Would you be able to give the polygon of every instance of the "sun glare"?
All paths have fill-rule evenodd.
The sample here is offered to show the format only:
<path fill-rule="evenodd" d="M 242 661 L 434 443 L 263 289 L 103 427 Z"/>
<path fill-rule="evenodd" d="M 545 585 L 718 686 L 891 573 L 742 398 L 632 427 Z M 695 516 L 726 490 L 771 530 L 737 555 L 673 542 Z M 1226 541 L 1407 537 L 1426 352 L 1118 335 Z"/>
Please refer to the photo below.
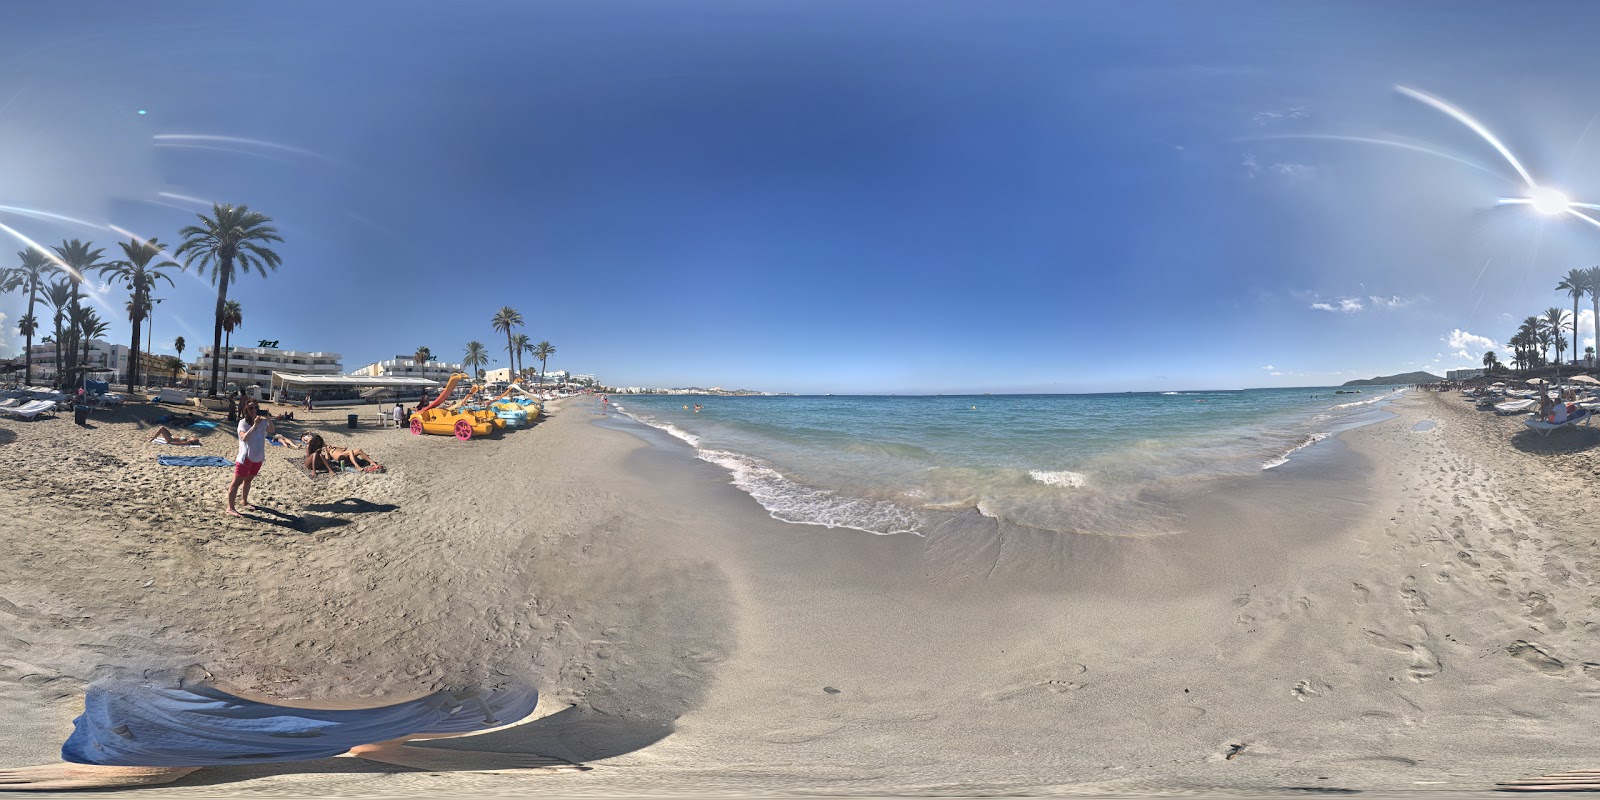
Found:
<path fill-rule="evenodd" d="M 1529 199 L 1534 210 L 1544 215 L 1553 216 L 1566 213 L 1571 205 L 1570 201 L 1564 193 L 1548 187 L 1539 187 L 1532 191 Z"/>

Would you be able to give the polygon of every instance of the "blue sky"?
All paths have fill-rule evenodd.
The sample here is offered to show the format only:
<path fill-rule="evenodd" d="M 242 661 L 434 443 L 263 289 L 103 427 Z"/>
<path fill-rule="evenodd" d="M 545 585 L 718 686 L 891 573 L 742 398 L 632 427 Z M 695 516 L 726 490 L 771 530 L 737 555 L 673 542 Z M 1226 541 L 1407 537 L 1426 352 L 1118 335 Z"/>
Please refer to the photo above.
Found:
<path fill-rule="evenodd" d="M 1489 126 L 1536 176 L 1583 200 L 1600 199 L 1600 132 L 1588 129 L 1600 107 L 1584 73 L 1600 8 L 1570 3 L 1393 3 L 772 2 L 755 3 L 70 3 L 17 5 L 0 36 L 0 205 L 70 216 L 88 225 L 0 210 L 0 221 L 42 244 L 83 237 L 116 252 L 108 225 L 171 242 L 204 200 L 243 203 L 274 218 L 284 236 L 281 271 L 235 285 L 246 319 L 235 340 L 342 352 L 347 369 L 423 346 L 455 359 L 471 338 L 496 345 L 488 319 L 501 304 L 523 311 L 529 335 L 559 348 L 550 364 L 625 385 L 719 385 L 805 392 L 1087 391 L 1311 385 L 1414 369 L 1473 365 L 1524 317 L 1570 301 L 1550 290 L 1568 269 L 1600 262 L 1600 227 L 1492 204 L 1521 190 L 1514 170 L 1466 126 L 1394 90 L 1401 83 L 1449 100 Z M 210 342 L 214 289 L 183 274 L 155 316 L 156 351 Z M 16 352 L 20 299 L 0 296 L 0 353 Z M 120 312 L 111 338 L 129 338 Z"/>

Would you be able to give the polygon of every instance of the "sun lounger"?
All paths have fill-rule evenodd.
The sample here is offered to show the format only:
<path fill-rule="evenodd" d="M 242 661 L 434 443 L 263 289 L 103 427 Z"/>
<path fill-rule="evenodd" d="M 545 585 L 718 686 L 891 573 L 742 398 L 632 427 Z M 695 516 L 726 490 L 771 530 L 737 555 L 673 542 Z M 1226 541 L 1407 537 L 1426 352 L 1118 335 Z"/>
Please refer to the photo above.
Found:
<path fill-rule="evenodd" d="M 47 400 L 38 400 L 14 408 L 6 409 L 0 412 L 13 417 L 32 420 L 43 414 L 51 413 L 55 408 L 56 402 Z"/>
<path fill-rule="evenodd" d="M 1550 432 L 1571 425 L 1580 423 L 1587 426 L 1589 420 L 1593 417 L 1593 413 L 1586 409 L 1581 409 L 1571 414 L 1564 422 L 1556 423 L 1540 419 L 1533 419 L 1525 420 L 1525 424 L 1534 430 L 1542 436 L 1548 436 Z"/>
<path fill-rule="evenodd" d="M 19 398 L 11 398 L 1 401 L 0 402 L 0 409 L 8 409 L 22 405 L 23 401 Z"/>

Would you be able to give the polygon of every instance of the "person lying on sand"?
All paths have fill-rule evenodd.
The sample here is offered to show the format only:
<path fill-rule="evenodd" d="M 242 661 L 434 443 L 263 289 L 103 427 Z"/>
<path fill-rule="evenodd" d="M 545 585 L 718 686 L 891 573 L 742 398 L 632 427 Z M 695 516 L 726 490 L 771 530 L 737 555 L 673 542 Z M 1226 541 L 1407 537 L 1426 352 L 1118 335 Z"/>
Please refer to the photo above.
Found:
<path fill-rule="evenodd" d="M 363 450 L 355 448 L 343 448 L 328 446 L 324 450 L 325 456 L 334 464 L 347 463 L 352 467 L 363 472 L 382 472 L 385 468 Z M 361 462 L 368 462 L 364 467 Z"/>
<path fill-rule="evenodd" d="M 343 756 L 431 771 L 498 770 L 554 766 L 549 759 L 527 754 L 476 752 L 405 747 L 408 742 L 484 733 L 530 722 L 537 702 L 537 690 L 515 686 L 438 691 L 380 705 L 306 704 L 294 707 L 214 683 L 199 685 L 154 685 L 131 681 L 98 681 L 87 688 L 84 707 L 62 749 L 62 763 L 0 770 L 0 791 L 55 791 L 167 784 L 206 766 L 300 761 Z"/>
<path fill-rule="evenodd" d="M 176 437 L 166 426 L 160 426 L 153 437 L 148 441 L 157 444 L 162 444 L 178 446 L 196 446 L 202 443 L 196 438 Z"/>
<path fill-rule="evenodd" d="M 304 461 L 304 467 L 313 474 L 324 472 L 334 473 L 340 471 L 339 467 L 327 457 L 326 452 L 327 448 L 321 436 L 316 434 L 306 434 L 301 437 L 301 441 L 305 444 L 306 454 Z"/>

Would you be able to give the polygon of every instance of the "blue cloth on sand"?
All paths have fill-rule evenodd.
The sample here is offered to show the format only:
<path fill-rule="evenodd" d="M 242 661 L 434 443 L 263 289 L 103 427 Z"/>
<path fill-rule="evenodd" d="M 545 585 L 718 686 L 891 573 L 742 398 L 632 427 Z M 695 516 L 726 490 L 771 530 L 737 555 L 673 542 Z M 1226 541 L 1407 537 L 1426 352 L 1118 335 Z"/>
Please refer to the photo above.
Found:
<path fill-rule="evenodd" d="M 420 734 L 466 733 L 498 727 L 531 715 L 539 697 L 536 689 L 515 687 L 491 690 L 442 691 L 408 702 L 372 709 L 338 710 L 300 709 L 246 700 L 209 687 L 157 687 L 129 682 L 101 682 L 88 687 L 84 713 L 74 720 L 74 730 L 61 748 L 64 762 L 117 766 L 204 766 L 308 760 L 337 756 L 356 746 Z"/>
<path fill-rule="evenodd" d="M 191 428 L 202 429 L 214 429 L 218 427 L 218 423 L 210 420 L 199 420 L 187 425 Z"/>
<path fill-rule="evenodd" d="M 234 465 L 234 461 L 218 456 L 183 456 L 162 454 L 158 456 L 159 464 L 167 466 L 202 467 L 225 467 Z"/>

